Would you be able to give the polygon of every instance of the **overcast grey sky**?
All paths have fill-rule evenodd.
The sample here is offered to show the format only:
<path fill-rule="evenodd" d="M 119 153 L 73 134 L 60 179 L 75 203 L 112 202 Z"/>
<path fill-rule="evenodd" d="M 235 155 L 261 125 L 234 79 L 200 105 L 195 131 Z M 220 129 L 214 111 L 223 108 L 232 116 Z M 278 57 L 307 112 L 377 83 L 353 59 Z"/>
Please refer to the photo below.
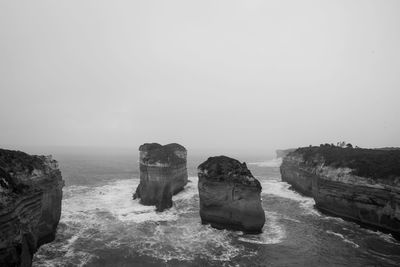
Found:
<path fill-rule="evenodd" d="M 258 150 L 291 147 L 344 140 L 366 147 L 400 146 L 400 1 L 336 0 L 298 1 L 231 1 L 206 0 L 132 1 L 71 0 L 65 1 L 16 1 L 0 0 L 0 90 L 1 94 L 0 117 L 0 144 L 9 147 L 25 145 L 100 146 L 135 147 L 144 142 L 177 142 L 195 149 L 254 149 Z"/>

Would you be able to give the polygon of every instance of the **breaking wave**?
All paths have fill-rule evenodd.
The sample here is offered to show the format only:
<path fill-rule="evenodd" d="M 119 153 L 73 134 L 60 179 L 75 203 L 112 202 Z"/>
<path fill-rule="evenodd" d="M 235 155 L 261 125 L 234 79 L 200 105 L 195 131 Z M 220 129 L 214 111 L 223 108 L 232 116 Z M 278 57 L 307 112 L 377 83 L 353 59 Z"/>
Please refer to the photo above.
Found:
<path fill-rule="evenodd" d="M 346 243 L 350 244 L 351 245 L 355 248 L 359 248 L 359 245 L 350 240 L 343 236 L 345 235 L 338 233 L 337 233 L 330 230 L 327 230 L 326 233 L 336 236 L 340 238 Z"/>
<path fill-rule="evenodd" d="M 292 200 L 298 202 L 300 207 L 304 209 L 306 213 L 307 213 L 319 216 L 322 215 L 314 208 L 315 202 L 313 198 L 303 196 L 296 192 L 290 189 L 290 184 L 278 180 L 274 180 L 258 178 L 262 186 L 262 194 L 268 195 L 272 195 Z"/>
<path fill-rule="evenodd" d="M 156 212 L 154 206 L 142 206 L 138 200 L 132 200 L 132 193 L 139 183 L 139 179 L 119 180 L 103 186 L 94 187 L 82 186 L 72 186 L 65 188 L 65 197 L 63 201 L 63 211 L 58 230 L 57 238 L 54 242 L 41 247 L 35 257 L 35 266 L 74 265 L 83 266 L 97 259 L 98 255 L 95 249 L 106 249 L 121 250 L 121 254 L 128 255 L 132 252 L 156 258 L 163 261 L 175 260 L 190 261 L 196 258 L 204 258 L 216 261 L 229 261 L 232 257 L 252 255 L 253 251 L 246 250 L 240 243 L 236 242 L 238 232 L 216 230 L 206 225 L 202 225 L 198 213 L 198 200 L 197 177 L 190 177 L 189 182 L 183 191 L 173 197 L 174 206 L 170 209 L 163 212 Z M 281 230 L 272 215 L 266 223 L 273 226 L 267 230 L 260 241 L 267 243 L 278 242 L 282 235 Z"/>
<path fill-rule="evenodd" d="M 157 212 L 154 206 L 144 206 L 132 198 L 132 194 L 140 182 L 138 178 L 126 179 L 104 175 L 99 180 L 89 172 L 82 183 L 64 187 L 62 214 L 55 241 L 42 246 L 35 255 L 33 266 L 164 266 L 174 265 L 183 266 L 251 266 L 259 264 L 267 264 L 275 266 L 291 266 L 298 256 L 306 266 L 307 259 L 315 257 L 315 244 L 328 265 L 337 264 L 335 258 L 337 254 L 349 265 L 353 264 L 355 256 L 360 264 L 368 265 L 372 262 L 383 263 L 388 266 L 398 266 L 400 243 L 390 235 L 363 229 L 353 223 L 320 214 L 314 207 L 315 203 L 313 198 L 305 197 L 290 189 L 290 185 L 281 181 L 277 168 L 281 162 L 280 158 L 268 161 L 249 163 L 263 168 L 255 170 L 264 176 L 257 177 L 263 187 L 261 195 L 266 217 L 263 233 L 256 235 L 250 235 L 237 231 L 217 230 L 207 225 L 202 225 L 199 214 L 198 177 L 190 177 L 188 183 L 183 191 L 173 197 L 173 207 L 161 213 Z M 327 244 L 339 245 L 339 249 L 319 250 Z M 91 185 L 82 185 L 87 180 Z"/>
<path fill-rule="evenodd" d="M 263 233 L 258 235 L 242 235 L 237 239 L 243 242 L 258 244 L 265 244 L 263 245 L 272 244 L 277 244 L 282 242 L 286 237 L 286 233 L 285 228 L 279 221 L 279 215 L 275 212 L 269 212 L 265 211 L 266 219 L 265 224 L 263 228 Z"/>

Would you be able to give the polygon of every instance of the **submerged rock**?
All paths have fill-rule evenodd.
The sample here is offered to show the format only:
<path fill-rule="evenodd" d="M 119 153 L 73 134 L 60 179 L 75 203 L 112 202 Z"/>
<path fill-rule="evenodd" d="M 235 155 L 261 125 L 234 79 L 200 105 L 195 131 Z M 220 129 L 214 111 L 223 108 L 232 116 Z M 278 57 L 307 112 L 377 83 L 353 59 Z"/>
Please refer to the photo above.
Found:
<path fill-rule="evenodd" d="M 52 160 L 51 156 L 31 156 L 25 153 L 18 151 L 13 151 L 0 149 L 0 266 L 31 266 L 33 255 L 42 244 L 48 243 L 54 240 L 61 213 L 62 188 L 64 185 L 56 160 Z"/>
<path fill-rule="evenodd" d="M 324 145 L 319 147 L 309 147 L 301 148 L 287 155 L 283 160 L 281 167 L 282 180 L 288 182 L 296 190 L 307 196 L 313 197 L 316 203 L 316 208 L 322 212 L 356 222 L 367 227 L 392 233 L 395 237 L 400 238 L 400 150 L 383 150 L 344 148 Z"/>
<path fill-rule="evenodd" d="M 174 143 L 162 146 L 162 145 L 155 143 L 147 143 L 139 147 L 140 155 L 139 163 L 140 165 L 140 183 L 133 197 L 135 199 L 140 197 L 140 203 L 144 205 L 155 205 L 158 212 L 161 211 L 172 207 L 172 196 L 181 191 L 188 182 L 187 165 L 186 156 L 187 158 L 187 150 L 181 145 Z"/>
<path fill-rule="evenodd" d="M 209 224 L 214 227 L 220 229 L 228 229 L 239 230 L 248 233 L 261 233 L 265 220 L 265 214 L 261 204 L 261 200 L 260 195 L 262 188 L 258 180 L 254 178 L 245 163 L 241 163 L 235 159 L 223 156 L 209 158 L 198 167 L 198 176 L 199 178 L 198 185 L 200 201 L 200 215 L 203 224 Z"/>

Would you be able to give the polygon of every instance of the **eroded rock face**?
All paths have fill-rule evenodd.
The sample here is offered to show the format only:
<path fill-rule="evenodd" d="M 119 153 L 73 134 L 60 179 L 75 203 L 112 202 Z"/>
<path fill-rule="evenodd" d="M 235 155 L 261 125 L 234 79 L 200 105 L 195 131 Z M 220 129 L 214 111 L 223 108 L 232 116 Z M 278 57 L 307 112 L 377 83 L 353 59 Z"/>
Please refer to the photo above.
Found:
<path fill-rule="evenodd" d="M 310 168 L 305 165 L 302 157 L 296 156 L 286 155 L 283 159 L 280 169 L 282 181 L 289 183 L 293 189 L 302 194 L 309 197 L 312 197 L 312 183 L 315 177 L 315 175 Z"/>
<path fill-rule="evenodd" d="M 220 156 L 209 158 L 198 167 L 198 174 L 199 180 L 198 184 L 200 201 L 200 215 L 203 224 L 209 224 L 214 227 L 220 229 L 230 229 L 243 231 L 247 233 L 261 233 L 265 220 L 265 214 L 261 204 L 260 194 L 262 189 L 258 180 L 253 177 L 246 164 L 225 156 Z"/>
<path fill-rule="evenodd" d="M 62 188 L 64 185 L 56 160 L 52 160 L 51 156 L 31 156 L 23 152 L 17 151 L 4 150 L 0 149 L 0 266 L 31 266 L 33 255 L 41 245 L 53 241 L 55 237 L 56 230 L 61 214 Z"/>
<path fill-rule="evenodd" d="M 140 155 L 139 163 L 140 165 L 140 183 L 133 197 L 135 199 L 140 197 L 140 203 L 144 205 L 155 205 L 158 212 L 161 211 L 172 207 L 172 196 L 181 191 L 188 182 L 187 163 L 187 151 L 183 146 L 174 143 L 162 146 L 162 145 L 155 143 L 147 143 L 139 147 Z"/>
<path fill-rule="evenodd" d="M 377 177 L 363 177 L 354 174 L 354 170 L 347 167 L 335 167 L 327 165 L 323 156 L 316 154 L 315 157 L 305 160 L 302 153 L 297 151 L 290 154 L 284 158 L 281 167 L 282 180 L 288 182 L 296 190 L 308 196 L 312 196 L 315 200 L 317 209 L 328 214 L 338 216 L 353 221 L 357 222 L 362 225 L 392 233 L 395 237 L 400 238 L 400 177 L 387 177 L 384 179 Z"/>

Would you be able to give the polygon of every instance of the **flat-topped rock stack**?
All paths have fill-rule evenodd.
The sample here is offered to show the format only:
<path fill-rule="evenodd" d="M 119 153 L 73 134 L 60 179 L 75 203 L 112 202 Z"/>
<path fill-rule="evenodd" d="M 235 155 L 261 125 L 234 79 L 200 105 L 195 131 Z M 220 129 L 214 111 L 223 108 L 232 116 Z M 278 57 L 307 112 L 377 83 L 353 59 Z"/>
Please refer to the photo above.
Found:
<path fill-rule="evenodd" d="M 0 266 L 31 266 L 33 255 L 42 244 L 48 243 L 54 240 L 57 226 L 60 220 L 61 212 L 62 188 L 64 185 L 56 160 L 52 160 L 51 156 L 31 156 L 23 152 L 0 149 Z"/>
<path fill-rule="evenodd" d="M 199 179 L 198 183 L 200 202 L 200 215 L 203 224 L 209 224 L 213 227 L 220 229 L 226 229 L 239 230 L 248 233 L 261 233 L 265 220 L 265 214 L 261 204 L 261 199 L 260 195 L 262 188 L 259 182 L 250 172 L 245 163 L 241 163 L 237 160 L 224 156 L 218 156 L 209 158 L 198 167 L 198 175 Z"/>
<path fill-rule="evenodd" d="M 161 211 L 172 207 L 172 196 L 181 191 L 188 182 L 187 163 L 187 150 L 181 145 L 174 143 L 163 146 L 157 143 L 147 143 L 139 146 L 140 155 L 139 159 L 140 169 L 140 183 L 133 197 L 134 199 L 139 198 L 142 205 L 155 205 L 158 212 Z"/>

